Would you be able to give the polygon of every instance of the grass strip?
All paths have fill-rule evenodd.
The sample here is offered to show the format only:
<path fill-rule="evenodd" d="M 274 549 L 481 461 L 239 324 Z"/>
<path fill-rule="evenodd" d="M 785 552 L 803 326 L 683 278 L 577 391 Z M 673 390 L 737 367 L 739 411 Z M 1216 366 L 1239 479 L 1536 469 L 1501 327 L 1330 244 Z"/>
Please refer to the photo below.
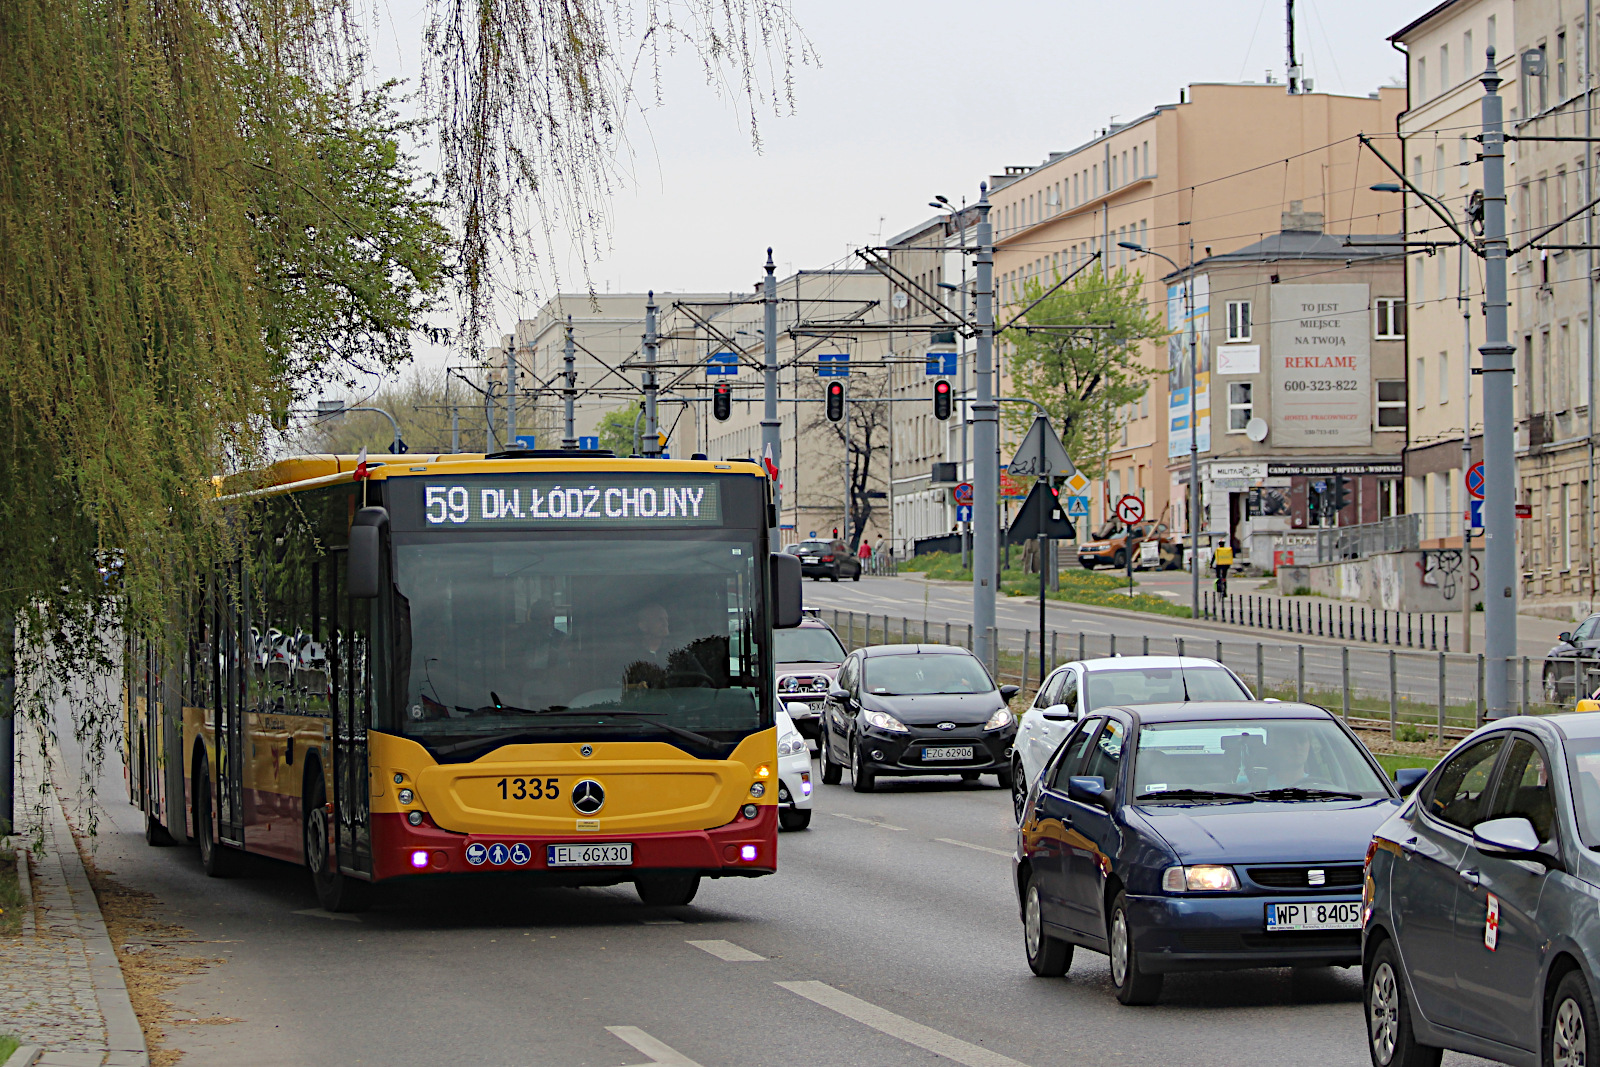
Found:
<path fill-rule="evenodd" d="M 17 855 L 10 851 L 0 851 L 0 936 L 20 936 L 24 903 L 17 873 Z M 4 1055 L 0 1055 L 0 1063 L 4 1062 Z"/>
<path fill-rule="evenodd" d="M 1163 598 L 1140 593 L 1129 595 L 1127 577 L 1119 573 L 1062 568 L 1058 580 L 1059 589 L 1046 591 L 1046 599 L 1188 618 L 1191 613 L 1189 607 L 1176 604 Z M 959 555 L 951 553 L 929 553 L 899 564 L 899 570 L 923 573 L 932 579 L 971 582 L 971 567 L 961 567 Z M 1010 596 L 1038 596 L 1038 575 L 1014 568 L 1002 571 L 1000 591 Z"/>

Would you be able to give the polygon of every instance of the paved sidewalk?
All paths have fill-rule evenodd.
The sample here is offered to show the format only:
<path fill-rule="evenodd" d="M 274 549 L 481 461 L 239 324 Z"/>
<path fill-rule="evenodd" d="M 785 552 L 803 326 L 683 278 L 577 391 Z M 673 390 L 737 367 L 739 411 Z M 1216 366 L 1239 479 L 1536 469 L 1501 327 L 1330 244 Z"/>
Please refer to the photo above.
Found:
<path fill-rule="evenodd" d="M 33 908 L 25 908 L 21 941 L 0 941 L 0 1031 L 15 1035 L 24 1044 L 4 1067 L 148 1067 L 149 1060 L 142 1031 L 130 1002 L 119 964 L 63 810 L 31 739 L 18 737 L 17 850 L 28 857 L 22 868 L 24 897 L 31 895 Z M 43 852 L 28 847 L 42 836 Z"/>

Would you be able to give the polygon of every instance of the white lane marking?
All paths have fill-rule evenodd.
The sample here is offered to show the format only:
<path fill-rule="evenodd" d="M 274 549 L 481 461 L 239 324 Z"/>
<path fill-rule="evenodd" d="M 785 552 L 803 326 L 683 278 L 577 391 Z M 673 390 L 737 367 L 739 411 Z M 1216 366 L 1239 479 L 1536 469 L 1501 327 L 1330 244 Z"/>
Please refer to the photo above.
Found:
<path fill-rule="evenodd" d="M 322 919 L 358 923 L 362 921 L 358 916 L 352 914 L 334 913 L 316 907 L 316 909 L 309 909 L 295 910 L 293 914 L 318 918 Z"/>
<path fill-rule="evenodd" d="M 749 962 L 764 961 L 766 958 L 726 940 L 716 939 L 707 940 L 688 940 L 687 943 L 725 961 L 732 962 Z"/>
<path fill-rule="evenodd" d="M 843 992 L 821 981 L 776 982 L 781 987 L 892 1037 L 969 1067 L 1026 1067 L 1019 1061 L 948 1035 Z"/>
<path fill-rule="evenodd" d="M 1011 852 L 949 838 L 936 838 L 937 842 L 944 843 L 1001 856 L 1008 857 L 1012 856 Z"/>
<path fill-rule="evenodd" d="M 885 823 L 872 819 L 838 812 L 830 813 L 837 817 L 862 824 L 893 831 L 905 831 L 907 828 Z"/>
<path fill-rule="evenodd" d="M 663 1064 L 675 1067 L 701 1067 L 697 1063 L 636 1027 L 626 1026 L 607 1026 L 606 1030 L 619 1038 L 650 1058 L 651 1064 Z M 649 1067 L 649 1065 L 636 1065 L 636 1067 Z"/>

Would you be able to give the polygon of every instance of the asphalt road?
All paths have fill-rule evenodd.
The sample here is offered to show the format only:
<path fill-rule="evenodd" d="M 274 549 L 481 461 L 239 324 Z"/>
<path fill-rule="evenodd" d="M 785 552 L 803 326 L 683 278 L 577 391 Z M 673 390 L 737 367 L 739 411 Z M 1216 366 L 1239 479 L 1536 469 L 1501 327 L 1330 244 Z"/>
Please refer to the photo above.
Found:
<path fill-rule="evenodd" d="M 133 810 L 124 804 L 119 769 L 109 766 L 101 784 L 104 811 L 96 861 L 124 883 L 157 895 L 160 916 L 188 927 L 200 941 L 183 949 L 223 960 L 176 988 L 176 1019 L 228 1018 L 234 1022 L 169 1027 L 186 1067 L 353 1064 L 575 1067 L 675 1063 L 682 1067 L 843 1067 L 953 1063 L 984 1067 L 1157 1063 L 1353 1067 L 1366 1064 L 1358 972 L 1269 970 L 1169 977 L 1159 1006 L 1124 1009 L 1113 1000 L 1105 958 L 1080 951 L 1066 979 L 1035 979 L 1026 967 L 1006 856 L 1013 845 L 1008 796 L 995 786 L 947 779 L 890 783 L 875 795 L 821 786 L 812 830 L 781 836 L 779 874 L 763 879 L 705 883 L 693 906 L 645 909 L 629 889 L 539 890 L 511 883 L 460 882 L 402 896 L 359 918 L 321 914 L 304 870 L 262 860 L 231 881 L 206 879 L 192 847 L 147 848 Z M 1446 1056 L 1452 1067 L 1480 1061 Z"/>
<path fill-rule="evenodd" d="M 1140 654 L 1147 637 L 1152 654 L 1174 654 L 1181 636 L 1186 654 L 1217 657 L 1217 641 L 1222 640 L 1222 659 L 1254 686 L 1258 642 L 1267 685 L 1292 684 L 1298 673 L 1298 645 L 1304 645 L 1306 686 L 1324 691 L 1341 687 L 1344 667 L 1338 643 L 1273 631 L 1196 624 L 1175 617 L 1136 612 L 1090 611 L 1066 602 L 1047 602 L 1048 629 L 1059 633 L 1060 659 L 1076 658 L 1079 632 L 1083 633 L 1086 655 L 1106 656 L 1114 650 L 1122 655 Z M 854 611 L 859 634 L 866 614 L 891 616 L 891 629 L 898 635 L 902 617 L 912 620 L 911 635 L 920 636 L 920 619 L 929 619 L 931 639 L 942 640 L 946 621 L 962 639 L 972 616 L 972 598 L 969 586 L 905 577 L 864 577 L 858 582 L 805 582 L 805 605 L 825 609 L 824 619 L 833 620 L 827 610 Z M 1401 648 L 1396 651 L 1396 683 L 1401 698 L 1436 703 L 1440 671 L 1438 654 Z M 1350 644 L 1351 688 L 1388 699 L 1388 650 L 1373 644 Z M 1004 648 L 1020 648 L 1024 630 L 1032 631 L 1035 650 L 1039 626 L 1038 599 L 998 597 L 995 612 Z M 1467 703 L 1477 697 L 1475 658 L 1454 654 L 1446 657 L 1445 678 L 1447 703 Z M 1551 646 L 1541 638 L 1530 636 L 1519 643 L 1529 657 L 1529 700 L 1538 702 L 1542 654 Z"/>

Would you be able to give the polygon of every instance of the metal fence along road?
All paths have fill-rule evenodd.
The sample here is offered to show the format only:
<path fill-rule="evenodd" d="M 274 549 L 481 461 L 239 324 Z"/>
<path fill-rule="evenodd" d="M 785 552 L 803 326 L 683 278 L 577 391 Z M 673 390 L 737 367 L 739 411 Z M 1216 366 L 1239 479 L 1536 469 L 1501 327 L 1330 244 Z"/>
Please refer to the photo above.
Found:
<path fill-rule="evenodd" d="M 1201 618 L 1250 628 L 1449 652 L 1451 614 L 1398 612 L 1333 601 L 1294 599 L 1267 595 L 1235 594 L 1223 598 L 1210 591 L 1202 592 Z"/>
<path fill-rule="evenodd" d="M 1028 700 L 1047 672 L 1070 660 L 1133 655 L 1182 655 L 1208 657 L 1227 665 L 1255 689 L 1258 696 L 1306 701 L 1333 710 L 1358 727 L 1387 729 L 1397 740 L 1454 740 L 1484 722 L 1485 656 L 1423 649 L 1267 641 L 1175 635 L 1169 638 L 1052 630 L 1046 633 L 1042 663 L 1038 630 L 995 628 L 989 668 L 998 681 L 1019 684 Z M 936 643 L 975 648 L 972 625 L 827 608 L 820 613 L 850 650 L 873 644 Z M 1541 661 L 1525 656 L 1513 660 L 1515 706 L 1524 715 L 1570 710 L 1576 691 L 1591 692 L 1600 681 L 1600 659 L 1570 659 L 1552 676 Z"/>

